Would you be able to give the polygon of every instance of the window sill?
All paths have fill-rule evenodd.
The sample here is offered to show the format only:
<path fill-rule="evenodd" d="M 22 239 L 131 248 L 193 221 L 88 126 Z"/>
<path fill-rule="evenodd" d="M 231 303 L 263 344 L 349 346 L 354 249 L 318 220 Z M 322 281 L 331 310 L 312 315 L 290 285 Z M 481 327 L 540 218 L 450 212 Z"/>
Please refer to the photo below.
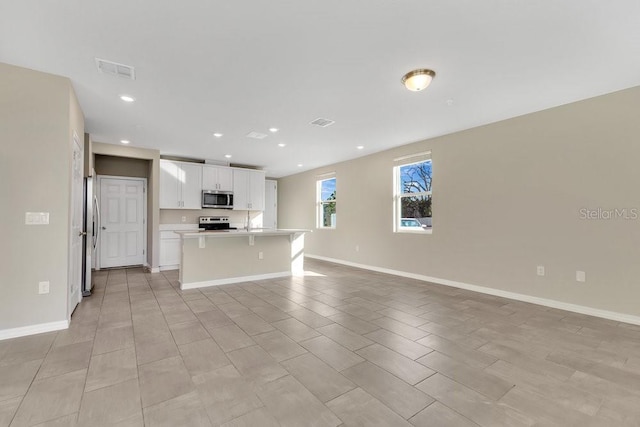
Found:
<path fill-rule="evenodd" d="M 422 230 L 408 230 L 403 229 L 399 230 L 396 230 L 395 233 L 407 234 L 426 235 L 431 235 L 432 233 L 432 229 Z"/>

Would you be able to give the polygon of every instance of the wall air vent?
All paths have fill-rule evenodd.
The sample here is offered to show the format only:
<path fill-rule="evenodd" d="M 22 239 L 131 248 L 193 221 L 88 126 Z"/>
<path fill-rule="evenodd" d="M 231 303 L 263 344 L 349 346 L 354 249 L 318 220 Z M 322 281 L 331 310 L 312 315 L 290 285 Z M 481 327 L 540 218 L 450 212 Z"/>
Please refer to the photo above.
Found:
<path fill-rule="evenodd" d="M 260 140 L 265 138 L 269 135 L 258 132 L 252 131 L 246 135 L 246 137 Z"/>
<path fill-rule="evenodd" d="M 335 121 L 327 119 L 322 118 L 318 118 L 309 123 L 320 127 L 327 127 L 335 123 Z"/>
<path fill-rule="evenodd" d="M 135 71 L 134 67 L 127 65 L 114 62 L 99 58 L 95 58 L 96 65 L 99 72 L 106 74 L 117 76 L 133 80 L 135 80 Z"/>

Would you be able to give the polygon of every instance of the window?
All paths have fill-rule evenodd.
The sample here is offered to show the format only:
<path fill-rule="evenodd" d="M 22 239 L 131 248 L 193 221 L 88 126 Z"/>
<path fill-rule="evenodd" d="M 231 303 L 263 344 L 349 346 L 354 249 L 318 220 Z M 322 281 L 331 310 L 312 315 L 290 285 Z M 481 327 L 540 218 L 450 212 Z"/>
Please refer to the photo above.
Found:
<path fill-rule="evenodd" d="M 395 196 L 394 200 L 395 210 L 395 223 L 394 230 L 404 232 L 417 232 L 419 233 L 430 232 L 432 225 L 432 161 L 429 159 L 411 163 L 400 164 L 394 167 Z"/>
<path fill-rule="evenodd" d="M 332 178 L 317 181 L 317 220 L 318 228 L 335 228 L 336 224 L 336 177 Z"/>

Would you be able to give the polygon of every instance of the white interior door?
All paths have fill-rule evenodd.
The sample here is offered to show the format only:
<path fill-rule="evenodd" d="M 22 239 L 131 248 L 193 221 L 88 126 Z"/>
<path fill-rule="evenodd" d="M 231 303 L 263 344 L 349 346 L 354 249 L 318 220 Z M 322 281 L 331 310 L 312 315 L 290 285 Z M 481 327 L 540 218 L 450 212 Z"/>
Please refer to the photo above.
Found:
<path fill-rule="evenodd" d="M 111 178 L 100 177 L 100 209 L 101 213 L 100 248 L 100 267 L 103 268 L 139 265 L 144 263 L 145 249 L 145 225 L 144 221 L 145 215 L 145 179 Z"/>
<path fill-rule="evenodd" d="M 81 298 L 81 279 L 82 275 L 83 237 L 83 180 L 84 176 L 83 171 L 84 158 L 83 153 L 83 145 L 80 144 L 78 136 L 74 131 L 73 139 L 72 156 L 71 208 L 71 231 L 70 242 L 69 265 L 68 303 L 67 318 L 70 318 L 71 315 Z"/>
<path fill-rule="evenodd" d="M 265 180 L 265 204 L 263 218 L 263 227 L 277 229 L 277 181 L 273 180 Z"/>

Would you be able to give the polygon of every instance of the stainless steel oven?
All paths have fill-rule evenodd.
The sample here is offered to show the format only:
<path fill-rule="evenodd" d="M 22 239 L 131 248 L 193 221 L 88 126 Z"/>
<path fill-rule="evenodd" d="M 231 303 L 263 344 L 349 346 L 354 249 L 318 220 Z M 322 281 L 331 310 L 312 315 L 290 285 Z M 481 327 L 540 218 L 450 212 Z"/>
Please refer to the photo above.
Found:
<path fill-rule="evenodd" d="M 233 209 L 233 192 L 226 191 L 208 190 L 203 190 L 202 195 L 202 208 L 232 209 Z"/>

